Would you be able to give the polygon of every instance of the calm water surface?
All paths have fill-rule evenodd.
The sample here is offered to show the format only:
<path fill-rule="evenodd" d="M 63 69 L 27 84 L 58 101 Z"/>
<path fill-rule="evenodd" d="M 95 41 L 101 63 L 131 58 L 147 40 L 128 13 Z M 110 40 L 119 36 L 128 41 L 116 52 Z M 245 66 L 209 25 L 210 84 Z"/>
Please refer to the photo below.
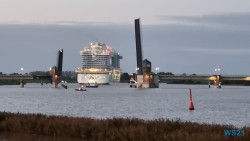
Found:
<path fill-rule="evenodd" d="M 117 84 L 103 85 L 98 88 L 87 88 L 87 91 L 82 92 L 74 91 L 80 85 L 76 84 L 69 84 L 67 90 L 60 88 L 51 88 L 49 84 L 42 86 L 38 84 L 27 84 L 24 89 L 17 86 L 0 86 L 0 111 L 30 113 L 41 113 L 49 115 L 61 115 L 83 117 L 101 118 L 124 117 L 135 117 L 145 119 L 167 118 L 172 119 L 180 119 L 190 121 L 203 123 L 204 122 L 208 123 L 231 124 L 237 126 L 250 126 L 250 86 L 224 86 L 220 89 L 209 88 L 205 85 L 179 85 L 161 84 L 159 89 L 139 89 L 129 88 L 128 84 Z M 188 111 L 189 99 L 189 88 L 192 88 L 193 99 L 194 105 L 196 109 L 193 111 Z"/>

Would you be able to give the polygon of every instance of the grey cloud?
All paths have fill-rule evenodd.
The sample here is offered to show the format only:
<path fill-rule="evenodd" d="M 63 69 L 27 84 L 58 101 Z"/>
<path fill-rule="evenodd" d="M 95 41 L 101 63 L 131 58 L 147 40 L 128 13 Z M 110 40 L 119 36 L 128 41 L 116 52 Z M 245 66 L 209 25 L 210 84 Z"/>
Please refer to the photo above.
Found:
<path fill-rule="evenodd" d="M 232 56 L 237 55 L 235 56 L 242 55 L 250 55 L 250 49 L 248 48 L 227 48 L 229 49 L 221 48 L 198 48 L 188 47 L 190 48 L 186 48 L 181 51 L 183 51 L 195 53 L 199 53 L 211 55 L 217 55 Z"/>
<path fill-rule="evenodd" d="M 63 70 L 74 70 L 82 64 L 79 52 L 82 48 L 92 42 L 97 41 L 108 44 L 118 51 L 124 57 L 121 61 L 121 66 L 124 71 L 130 73 L 135 72 L 136 61 L 135 44 L 134 25 L 130 24 L 125 25 L 113 24 L 101 24 L 96 25 L 90 24 L 81 24 L 69 26 L 61 25 L 0 25 L 0 72 L 18 72 L 22 66 L 26 72 L 37 70 L 49 70 L 49 67 L 56 64 L 56 50 L 63 48 L 65 51 Z M 217 66 L 223 68 L 223 73 L 232 74 L 249 74 L 250 67 L 249 66 L 250 52 L 249 48 L 250 44 L 250 32 L 242 30 L 242 31 L 214 29 L 193 25 L 144 25 L 141 23 L 141 30 L 143 50 L 143 57 L 149 59 L 152 63 L 153 67 L 160 67 L 160 71 L 170 71 L 174 73 L 184 73 L 211 74 Z"/>
<path fill-rule="evenodd" d="M 91 42 L 99 42 L 108 44 L 118 51 L 124 56 L 124 59 L 121 61 L 124 67 L 125 62 L 131 62 L 130 65 L 132 66 L 136 66 L 133 60 L 135 58 L 134 55 L 130 57 L 125 54 L 133 54 L 133 50 L 134 44 L 133 39 L 133 26 L 127 26 L 108 25 L 104 25 L 80 24 L 76 26 L 54 25 L 33 25 L 15 25 L 0 25 L 0 72 L 4 72 L 8 73 L 15 72 L 19 72 L 22 66 L 26 72 L 38 70 L 49 70 L 49 66 L 50 67 L 56 64 L 56 51 L 63 48 L 65 50 L 64 63 L 63 70 L 74 70 L 81 65 L 81 60 L 79 52 L 83 47 L 88 45 Z M 131 70 L 130 66 L 126 66 L 123 70 Z"/>
<path fill-rule="evenodd" d="M 161 16 L 159 17 L 163 20 L 167 20 L 185 23 L 198 24 L 202 24 L 206 25 L 209 24 L 210 26 L 215 25 L 234 26 L 240 28 L 246 28 L 250 29 L 250 12 L 246 13 L 233 13 L 219 14 L 215 14 L 199 16 Z"/>

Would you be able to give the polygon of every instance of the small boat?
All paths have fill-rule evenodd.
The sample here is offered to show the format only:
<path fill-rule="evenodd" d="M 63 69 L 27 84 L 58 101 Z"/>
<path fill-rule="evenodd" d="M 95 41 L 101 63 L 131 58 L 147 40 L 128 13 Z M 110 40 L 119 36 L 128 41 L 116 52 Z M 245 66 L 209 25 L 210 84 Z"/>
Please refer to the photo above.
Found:
<path fill-rule="evenodd" d="M 137 82 L 133 79 L 135 78 L 131 78 L 129 82 L 130 88 L 134 88 L 132 87 L 136 88 L 137 86 Z"/>
<path fill-rule="evenodd" d="M 67 89 L 67 81 L 61 81 L 61 86 L 66 89 Z"/>
<path fill-rule="evenodd" d="M 86 87 L 91 88 L 97 88 L 98 87 L 98 83 L 96 82 L 94 78 L 90 78 L 92 79 L 89 79 L 89 81 L 86 85 Z"/>
<path fill-rule="evenodd" d="M 87 82 L 86 87 L 91 88 L 97 88 L 98 86 L 98 84 L 96 83 L 88 83 Z"/>
<path fill-rule="evenodd" d="M 75 91 L 86 91 L 86 89 L 80 88 L 76 88 Z"/>

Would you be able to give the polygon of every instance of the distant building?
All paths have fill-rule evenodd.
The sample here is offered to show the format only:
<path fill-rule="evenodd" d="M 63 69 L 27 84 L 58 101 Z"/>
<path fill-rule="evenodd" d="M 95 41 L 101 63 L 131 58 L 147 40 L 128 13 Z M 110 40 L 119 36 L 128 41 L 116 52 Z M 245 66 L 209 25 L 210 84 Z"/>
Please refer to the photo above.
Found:
<path fill-rule="evenodd" d="M 144 61 L 143 59 L 143 73 L 146 74 L 144 73 L 148 74 L 151 73 L 151 62 L 149 60 L 145 59 Z"/>

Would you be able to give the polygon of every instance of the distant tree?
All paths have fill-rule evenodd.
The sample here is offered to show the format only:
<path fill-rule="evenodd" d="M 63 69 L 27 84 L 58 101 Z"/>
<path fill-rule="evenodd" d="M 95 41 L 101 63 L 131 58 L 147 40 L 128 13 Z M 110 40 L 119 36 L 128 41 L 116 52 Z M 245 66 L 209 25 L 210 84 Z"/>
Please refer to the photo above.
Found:
<path fill-rule="evenodd" d="M 50 72 L 48 71 L 32 71 L 34 72 L 30 72 L 29 75 L 33 76 L 38 75 L 44 75 L 45 76 L 50 75 Z"/>
<path fill-rule="evenodd" d="M 63 77 L 68 78 L 76 78 L 76 72 L 74 71 L 63 71 L 62 74 Z"/>
<path fill-rule="evenodd" d="M 180 74 L 183 76 L 184 76 L 188 75 L 185 73 Z"/>
<path fill-rule="evenodd" d="M 164 74 L 169 75 L 175 75 L 171 72 L 167 72 Z"/>
<path fill-rule="evenodd" d="M 165 75 L 165 72 L 159 72 L 156 74 L 161 75 Z"/>
<path fill-rule="evenodd" d="M 122 73 L 120 78 L 120 82 L 128 82 L 130 79 L 130 75 L 127 73 Z"/>
<path fill-rule="evenodd" d="M 1 72 L 0 71 L 0 75 L 7 75 L 5 73 Z"/>
<path fill-rule="evenodd" d="M 158 72 L 160 73 L 156 73 L 159 75 L 175 75 L 171 72 Z"/>
<path fill-rule="evenodd" d="M 62 79 L 68 82 L 75 83 L 77 82 L 77 75 L 75 71 L 63 71 L 62 74 Z"/>
<path fill-rule="evenodd" d="M 11 73 L 8 75 L 19 75 L 19 73 Z"/>

